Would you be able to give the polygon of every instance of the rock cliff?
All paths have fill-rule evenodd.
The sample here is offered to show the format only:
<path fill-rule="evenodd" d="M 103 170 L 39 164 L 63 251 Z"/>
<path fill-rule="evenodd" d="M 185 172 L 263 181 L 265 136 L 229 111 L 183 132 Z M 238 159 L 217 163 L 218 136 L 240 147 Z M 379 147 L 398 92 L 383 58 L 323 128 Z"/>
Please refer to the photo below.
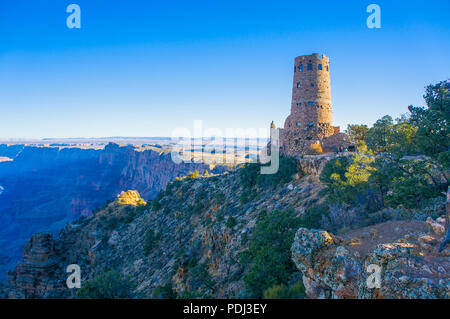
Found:
<path fill-rule="evenodd" d="M 32 234 L 41 231 L 49 231 L 55 234 L 69 222 L 83 216 L 90 216 L 93 211 L 102 207 L 107 200 L 113 200 L 121 191 L 130 189 L 137 190 L 144 199 L 152 199 L 174 178 L 186 175 L 189 171 L 210 169 L 208 165 L 188 163 L 175 164 L 172 160 L 170 154 L 150 150 L 140 151 L 131 146 L 121 146 L 111 143 L 101 150 L 91 149 L 18 146 L 0 146 L 0 154 L 7 154 L 13 157 L 14 161 L 0 163 L 0 184 L 2 188 L 0 199 L 0 224 L 9 226 L 0 228 L 0 282 L 4 281 L 7 270 L 12 269 L 21 256 L 23 247 Z M 223 172 L 225 167 L 215 167 L 213 172 Z"/>
<path fill-rule="evenodd" d="M 112 269 L 134 281 L 133 295 L 139 298 L 160 298 L 162 288 L 172 291 L 169 296 L 204 298 L 249 298 L 248 288 L 244 280 L 256 262 L 247 254 L 256 240 L 260 243 L 272 235 L 260 234 L 261 216 L 279 216 L 276 212 L 282 211 L 293 220 L 301 220 L 301 226 L 286 248 L 287 261 L 294 261 L 285 282 L 292 288 L 299 280 L 304 284 L 307 298 L 448 298 L 450 265 L 448 248 L 439 253 L 438 248 L 442 238 L 435 223 L 446 223 L 445 216 L 438 218 L 432 216 L 445 212 L 443 203 L 439 203 L 433 210 L 411 215 L 399 210 L 387 210 L 373 215 L 358 211 L 357 207 L 342 209 L 327 206 L 326 212 L 318 208 L 327 205 L 323 193 L 324 187 L 317 179 L 322 159 L 316 161 L 305 158 L 296 162 L 295 174 L 286 179 L 274 176 L 262 181 L 249 177 L 248 172 L 240 168 L 220 175 L 201 176 L 175 181 L 145 206 L 122 205 L 113 201 L 96 213 L 66 225 L 55 240 L 42 240 L 46 249 L 26 250 L 24 260 L 10 275 L 11 279 L 3 290 L 3 296 L 10 297 L 70 298 L 76 296 L 78 292 L 66 288 L 66 266 L 77 263 L 81 268 L 83 284 Z M 367 285 L 370 265 L 381 266 L 381 286 L 372 290 Z M 42 267 L 37 269 L 21 266 L 28 260 L 55 260 L 56 269 Z M 33 285 L 22 284 L 21 278 L 32 278 Z M 34 247 L 39 241 L 33 238 L 27 247 Z M 339 229 L 339 235 L 332 234 L 331 229 Z M 249 186 L 254 182 L 261 182 L 261 186 Z M 32 254 L 40 250 L 44 253 Z"/>
<path fill-rule="evenodd" d="M 301 227 L 297 232 L 292 249 L 292 257 L 298 269 L 302 271 L 304 284 L 309 298 L 328 298 L 345 299 L 350 298 L 373 299 L 431 299 L 450 299 L 450 251 L 446 250 L 442 254 L 437 253 L 437 246 L 442 238 L 442 234 L 436 233 L 423 222 L 414 221 L 402 222 L 387 222 L 348 233 L 343 237 L 339 237 L 322 230 L 309 230 Z M 374 270 L 379 267 L 379 286 L 375 285 Z"/>
<path fill-rule="evenodd" d="M 48 233 L 39 233 L 32 236 L 32 237 L 25 247 L 23 260 L 17 265 L 14 271 L 10 273 L 9 280 L 11 285 L 16 288 L 9 291 L 7 298 L 31 298 L 40 297 L 45 298 L 63 288 L 57 281 L 52 279 L 58 267 L 55 257 L 54 243 L 52 234 Z"/>

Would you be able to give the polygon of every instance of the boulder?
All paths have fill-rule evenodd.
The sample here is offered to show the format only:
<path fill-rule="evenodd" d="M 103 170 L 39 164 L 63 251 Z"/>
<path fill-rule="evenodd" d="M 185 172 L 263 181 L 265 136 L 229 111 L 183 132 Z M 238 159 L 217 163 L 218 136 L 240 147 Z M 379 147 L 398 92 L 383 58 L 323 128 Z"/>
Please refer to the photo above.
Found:
<path fill-rule="evenodd" d="M 351 241 L 346 242 L 323 230 L 310 230 L 301 227 L 297 232 L 291 249 L 293 262 L 303 274 L 303 281 L 308 298 L 328 298 L 345 299 L 349 298 L 372 299 L 382 298 L 387 299 L 402 298 L 406 299 L 421 298 L 450 298 L 450 278 L 448 270 L 450 266 L 449 259 L 445 257 L 438 257 L 424 256 L 420 246 L 404 240 L 392 243 L 380 244 L 366 255 L 361 257 L 358 252 L 350 250 L 345 244 L 352 245 Z M 379 269 L 380 287 L 367 284 L 373 279 L 373 268 Z M 422 241 L 428 241 L 428 238 L 423 237 Z"/>

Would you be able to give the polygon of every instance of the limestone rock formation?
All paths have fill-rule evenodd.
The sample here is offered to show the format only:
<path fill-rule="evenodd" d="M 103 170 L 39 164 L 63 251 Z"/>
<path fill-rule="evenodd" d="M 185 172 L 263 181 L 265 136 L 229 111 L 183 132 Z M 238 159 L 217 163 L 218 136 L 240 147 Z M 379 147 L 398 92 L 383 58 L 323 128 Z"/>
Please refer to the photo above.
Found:
<path fill-rule="evenodd" d="M 423 298 L 450 298 L 450 259 L 447 254 L 437 254 L 437 246 L 419 245 L 419 239 L 414 235 L 408 234 L 407 238 L 417 238 L 409 242 L 403 238 L 391 243 L 380 243 L 372 250 L 362 255 L 355 247 L 363 244 L 364 239 L 357 239 L 341 238 L 324 231 L 301 228 L 297 231 L 292 249 L 292 258 L 298 269 L 302 271 L 307 295 L 311 298 L 342 298 L 385 299 L 400 298 L 404 299 Z M 373 272 L 369 265 L 375 265 L 381 268 L 380 280 L 380 287 L 374 287 L 367 284 Z M 428 239 L 422 236 L 420 241 L 438 242 L 433 236 L 427 235 Z M 388 228 L 390 224 L 380 225 Z M 377 232 L 372 232 L 375 237 Z"/>
<path fill-rule="evenodd" d="M 34 235 L 26 245 L 24 251 L 24 255 L 23 260 L 16 267 L 14 271 L 9 274 L 9 285 L 15 287 L 8 295 L 9 298 L 40 298 L 47 297 L 54 293 L 56 289 L 61 289 L 61 284 L 54 280 L 53 277 L 57 268 L 57 263 L 55 257 L 54 242 L 51 233 L 39 233 Z"/>
<path fill-rule="evenodd" d="M 296 234 L 292 249 L 293 260 L 298 268 L 303 274 L 303 281 L 307 295 L 311 298 L 356 298 L 358 290 L 358 279 L 362 271 L 362 266 L 357 256 L 349 252 L 346 248 L 338 245 L 340 239 L 331 235 L 328 232 L 319 230 L 309 230 L 305 228 L 300 228 Z"/>

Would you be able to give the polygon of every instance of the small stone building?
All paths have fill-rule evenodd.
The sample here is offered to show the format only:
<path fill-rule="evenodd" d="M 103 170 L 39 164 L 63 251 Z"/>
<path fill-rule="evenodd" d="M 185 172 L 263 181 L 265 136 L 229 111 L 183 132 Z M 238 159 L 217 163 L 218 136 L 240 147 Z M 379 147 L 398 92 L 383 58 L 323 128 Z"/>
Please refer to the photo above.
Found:
<path fill-rule="evenodd" d="M 318 152 L 331 152 L 336 151 L 339 147 L 343 147 L 347 148 L 352 145 L 347 135 L 340 132 L 340 128 L 332 125 L 332 118 L 333 114 L 332 109 L 330 79 L 330 66 L 329 59 L 326 55 L 313 54 L 295 58 L 291 108 L 290 114 L 285 121 L 283 129 L 279 129 L 280 141 L 280 152 L 285 155 L 292 156 L 296 156 L 306 154 L 314 154 Z M 272 122 L 271 129 L 276 128 Z"/>

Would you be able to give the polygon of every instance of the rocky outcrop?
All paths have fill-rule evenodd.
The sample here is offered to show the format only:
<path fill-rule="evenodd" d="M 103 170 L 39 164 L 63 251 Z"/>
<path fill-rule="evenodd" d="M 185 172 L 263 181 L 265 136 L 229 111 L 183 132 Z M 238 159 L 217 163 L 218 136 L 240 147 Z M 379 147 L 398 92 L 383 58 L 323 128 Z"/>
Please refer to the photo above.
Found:
<path fill-rule="evenodd" d="M 352 153 L 342 153 L 338 155 L 334 154 L 312 155 L 306 155 L 297 158 L 298 162 L 298 169 L 300 177 L 307 176 L 319 177 L 323 169 L 327 163 L 333 159 L 340 157 L 349 157 L 353 155 Z"/>
<path fill-rule="evenodd" d="M 311 298 L 356 298 L 358 293 L 358 280 L 362 271 L 362 266 L 357 256 L 351 253 L 344 247 L 338 245 L 341 240 L 327 232 L 319 230 L 309 230 L 301 227 L 296 234 L 292 250 L 293 260 L 298 268 L 303 274 L 303 281 L 307 295 Z"/>
<path fill-rule="evenodd" d="M 325 231 L 301 228 L 297 231 L 292 249 L 292 258 L 297 267 L 303 274 L 303 281 L 307 295 L 311 298 L 337 298 L 387 299 L 398 298 L 406 299 L 421 298 L 450 298 L 450 260 L 448 251 L 441 254 L 436 253 L 437 248 L 430 245 L 438 242 L 435 234 L 423 235 L 419 237 L 410 234 L 406 236 L 410 241 L 403 238 L 393 243 L 381 243 L 365 255 L 361 255 L 354 247 L 365 244 L 359 239 L 340 238 Z M 376 269 L 380 270 L 380 285 L 376 285 Z M 387 223 L 381 226 L 386 228 L 391 226 Z"/>
<path fill-rule="evenodd" d="M 54 242 L 51 233 L 40 233 L 34 235 L 26 245 L 24 251 L 24 255 L 23 260 L 16 266 L 15 270 L 9 273 L 9 285 L 15 288 L 8 292 L 8 298 L 43 298 L 55 293 L 55 290 L 61 289 L 60 284 L 53 279 L 58 266 L 55 257 Z"/>

